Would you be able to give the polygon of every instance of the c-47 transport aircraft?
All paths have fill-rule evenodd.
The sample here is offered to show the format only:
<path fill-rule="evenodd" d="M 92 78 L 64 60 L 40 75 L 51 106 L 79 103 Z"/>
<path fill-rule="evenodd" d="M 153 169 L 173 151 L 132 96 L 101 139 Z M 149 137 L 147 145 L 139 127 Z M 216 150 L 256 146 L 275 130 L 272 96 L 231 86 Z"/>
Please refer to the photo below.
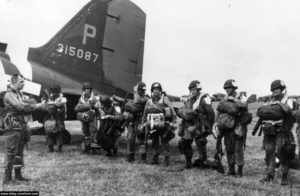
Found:
<path fill-rule="evenodd" d="M 117 95 L 124 98 L 126 94 L 132 95 L 133 91 L 133 86 L 142 80 L 145 27 L 146 14 L 137 6 L 128 0 L 92 0 L 79 11 L 57 34 L 44 45 L 38 48 L 30 48 L 28 54 L 28 60 L 32 67 L 32 81 L 42 85 L 43 89 L 55 84 L 62 86 L 62 91 L 68 100 L 68 119 L 76 119 L 73 109 L 77 103 L 82 89 L 82 82 L 91 82 L 95 93 L 102 95 Z"/>

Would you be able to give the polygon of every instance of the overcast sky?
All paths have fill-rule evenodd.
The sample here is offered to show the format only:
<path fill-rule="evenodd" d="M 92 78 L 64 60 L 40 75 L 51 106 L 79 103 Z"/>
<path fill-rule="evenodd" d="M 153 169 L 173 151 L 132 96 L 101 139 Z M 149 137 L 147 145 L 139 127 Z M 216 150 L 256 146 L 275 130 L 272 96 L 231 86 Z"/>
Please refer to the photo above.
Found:
<path fill-rule="evenodd" d="M 146 12 L 146 29 L 143 78 L 149 87 L 153 81 L 160 81 L 167 93 L 178 95 L 187 94 L 187 87 L 189 82 L 196 79 L 200 80 L 204 91 L 209 93 L 224 92 L 222 88 L 225 80 L 231 78 L 236 80 L 241 90 L 262 95 L 270 93 L 270 83 L 276 79 L 281 79 L 286 83 L 290 94 L 300 94 L 300 77 L 298 77 L 300 69 L 300 1 L 294 0 L 190 0 L 132 0 Z M 9 44 L 7 51 L 10 55 L 12 60 L 26 76 L 31 77 L 31 68 L 27 62 L 28 47 L 38 47 L 44 44 L 59 30 L 86 4 L 89 0 L 0 0 L 0 41 Z"/>

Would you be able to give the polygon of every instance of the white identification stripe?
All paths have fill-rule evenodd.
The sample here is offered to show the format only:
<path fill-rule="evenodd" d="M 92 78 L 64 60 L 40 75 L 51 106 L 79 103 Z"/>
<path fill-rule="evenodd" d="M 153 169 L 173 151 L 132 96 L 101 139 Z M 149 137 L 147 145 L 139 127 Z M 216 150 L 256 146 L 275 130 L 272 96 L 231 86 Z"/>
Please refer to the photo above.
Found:
<path fill-rule="evenodd" d="M 22 90 L 23 92 L 38 96 L 40 95 L 41 90 L 41 86 L 40 84 L 25 80 L 25 84 L 23 90 Z"/>
<path fill-rule="evenodd" d="M 25 85 L 23 89 L 23 92 L 34 95 L 39 96 L 40 94 L 41 89 L 41 85 L 40 84 L 25 80 Z M 7 91 L 7 85 L 10 84 L 11 75 L 6 74 L 4 68 L 2 61 L 0 59 L 0 76 L 1 80 L 0 85 L 0 92 L 3 91 Z"/>

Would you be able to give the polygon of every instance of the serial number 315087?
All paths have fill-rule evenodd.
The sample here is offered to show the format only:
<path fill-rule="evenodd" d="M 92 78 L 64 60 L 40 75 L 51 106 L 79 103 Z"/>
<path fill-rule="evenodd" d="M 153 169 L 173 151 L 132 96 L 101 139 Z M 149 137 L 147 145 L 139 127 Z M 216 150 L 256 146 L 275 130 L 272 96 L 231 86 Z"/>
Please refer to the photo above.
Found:
<path fill-rule="evenodd" d="M 78 58 L 79 59 L 83 59 L 87 61 L 96 62 L 99 56 L 99 54 L 90 52 L 91 51 L 86 51 L 82 49 L 74 47 L 74 46 L 65 45 L 61 43 L 60 42 L 57 46 L 57 52 L 63 54 Z"/>

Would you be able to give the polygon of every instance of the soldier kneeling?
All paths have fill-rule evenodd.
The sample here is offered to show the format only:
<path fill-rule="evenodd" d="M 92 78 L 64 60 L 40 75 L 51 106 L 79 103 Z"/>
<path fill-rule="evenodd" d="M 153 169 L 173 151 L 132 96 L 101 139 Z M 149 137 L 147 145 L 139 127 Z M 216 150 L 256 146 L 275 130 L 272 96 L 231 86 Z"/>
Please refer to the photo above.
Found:
<path fill-rule="evenodd" d="M 101 108 L 99 109 L 100 113 L 101 120 L 100 121 L 100 129 L 97 133 L 97 140 L 98 142 L 107 153 L 106 155 L 109 156 L 113 156 L 111 155 L 117 156 L 118 154 L 118 141 L 121 134 L 124 130 L 123 125 L 123 118 L 121 112 L 121 110 L 119 106 L 115 104 L 113 104 L 113 101 L 108 96 L 104 96 L 100 98 Z"/>

